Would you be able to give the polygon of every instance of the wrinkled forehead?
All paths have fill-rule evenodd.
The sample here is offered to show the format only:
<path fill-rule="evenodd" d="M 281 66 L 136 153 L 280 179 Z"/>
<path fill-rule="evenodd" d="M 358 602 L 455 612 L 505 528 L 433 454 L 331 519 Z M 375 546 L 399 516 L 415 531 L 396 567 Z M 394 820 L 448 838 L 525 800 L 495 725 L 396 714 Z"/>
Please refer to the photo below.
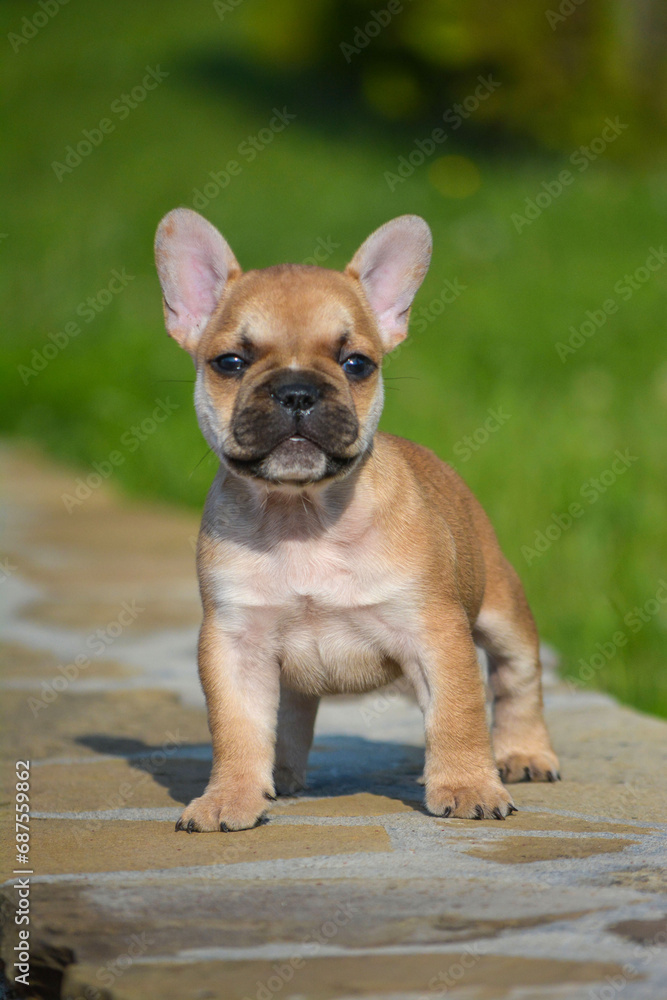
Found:
<path fill-rule="evenodd" d="M 247 272 L 233 282 L 212 320 L 203 347 L 207 354 L 244 342 L 258 350 L 284 351 L 296 356 L 304 352 L 323 351 L 329 354 L 346 339 L 381 354 L 381 345 L 369 308 L 358 291 L 353 280 L 341 273 L 320 268 L 301 265 L 284 265 L 259 271 Z"/>

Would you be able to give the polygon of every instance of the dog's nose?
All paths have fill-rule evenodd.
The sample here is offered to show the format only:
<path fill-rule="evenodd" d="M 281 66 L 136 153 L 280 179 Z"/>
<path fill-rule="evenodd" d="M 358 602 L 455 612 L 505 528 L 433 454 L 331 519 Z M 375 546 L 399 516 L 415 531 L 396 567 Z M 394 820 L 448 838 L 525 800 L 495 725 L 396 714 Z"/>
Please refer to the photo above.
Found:
<path fill-rule="evenodd" d="M 278 402 L 284 408 L 294 415 L 305 415 L 311 411 L 321 396 L 320 390 L 316 386 L 306 383 L 290 383 L 274 389 L 271 394 Z"/>

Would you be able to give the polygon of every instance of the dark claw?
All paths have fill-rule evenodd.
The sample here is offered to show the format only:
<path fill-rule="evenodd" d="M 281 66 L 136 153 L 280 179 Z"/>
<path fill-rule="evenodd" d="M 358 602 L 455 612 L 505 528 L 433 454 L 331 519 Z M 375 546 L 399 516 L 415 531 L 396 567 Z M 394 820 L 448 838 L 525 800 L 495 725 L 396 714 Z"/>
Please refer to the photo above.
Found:
<path fill-rule="evenodd" d="M 532 777 L 530 769 L 527 765 L 524 769 L 524 780 L 527 781 L 531 781 Z"/>
<path fill-rule="evenodd" d="M 518 812 L 518 808 L 515 805 L 511 804 L 508 807 L 509 811 L 508 815 Z"/>
<path fill-rule="evenodd" d="M 220 825 L 220 831 L 223 832 L 232 832 L 225 822 L 221 822 Z"/>
<path fill-rule="evenodd" d="M 495 819 L 500 820 L 504 820 L 505 818 L 502 813 L 499 807 L 495 807 L 493 811 L 493 815 Z"/>
<path fill-rule="evenodd" d="M 557 779 L 555 772 L 549 771 L 547 773 L 547 779 L 549 783 L 555 782 Z"/>
<path fill-rule="evenodd" d="M 452 807 L 448 806 L 449 807 L 446 807 L 443 813 L 443 817 L 445 817 L 445 818 L 450 816 L 452 812 Z"/>
<path fill-rule="evenodd" d="M 276 795 L 272 795 L 265 791 L 264 796 L 268 801 L 274 802 L 278 799 Z"/>
<path fill-rule="evenodd" d="M 176 823 L 175 826 L 175 831 L 179 831 L 183 830 L 182 818 L 179 818 Z"/>
<path fill-rule="evenodd" d="M 194 819 L 190 819 L 187 824 L 186 831 L 189 835 L 190 834 L 196 831 L 195 823 Z"/>
<path fill-rule="evenodd" d="M 556 780 L 560 781 L 561 779 L 562 781 L 560 772 L 556 772 Z"/>
<path fill-rule="evenodd" d="M 269 822 L 269 818 L 265 813 L 259 816 L 254 825 L 254 828 L 263 825 L 267 824 Z"/>
<path fill-rule="evenodd" d="M 475 814 L 474 819 L 479 820 L 484 819 L 484 810 L 481 805 L 477 805 L 475 809 Z"/>

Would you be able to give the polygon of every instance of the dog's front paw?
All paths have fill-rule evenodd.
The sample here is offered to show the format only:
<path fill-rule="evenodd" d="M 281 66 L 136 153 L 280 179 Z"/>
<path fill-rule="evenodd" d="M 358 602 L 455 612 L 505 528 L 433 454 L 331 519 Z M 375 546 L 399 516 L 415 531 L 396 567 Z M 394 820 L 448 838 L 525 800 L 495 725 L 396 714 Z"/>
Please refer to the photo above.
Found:
<path fill-rule="evenodd" d="M 264 821 L 268 795 L 253 792 L 237 795 L 232 798 L 223 793 L 207 790 L 202 796 L 193 800 L 186 808 L 176 824 L 176 831 L 195 832 L 230 832 L 251 829 Z"/>
<path fill-rule="evenodd" d="M 510 795 L 495 776 L 470 779 L 470 783 L 429 778 L 426 782 L 426 807 L 433 815 L 471 819 L 492 819 L 503 820 L 516 810 Z"/>
<path fill-rule="evenodd" d="M 552 782 L 560 780 L 559 762 L 557 757 L 550 749 L 536 752 L 511 752 L 505 753 L 498 757 L 497 762 L 498 771 L 503 782 L 508 783 L 513 783 L 525 781 L 545 781 Z"/>

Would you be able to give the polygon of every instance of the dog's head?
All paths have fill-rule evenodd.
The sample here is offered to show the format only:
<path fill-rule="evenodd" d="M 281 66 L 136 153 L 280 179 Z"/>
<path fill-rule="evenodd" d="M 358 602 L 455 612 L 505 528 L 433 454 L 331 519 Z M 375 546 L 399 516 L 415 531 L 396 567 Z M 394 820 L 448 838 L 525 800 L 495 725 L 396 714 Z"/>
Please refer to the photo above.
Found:
<path fill-rule="evenodd" d="M 156 237 L 156 262 L 163 293 L 167 332 L 193 356 L 197 372 L 195 401 L 201 432 L 222 461 L 237 474 L 254 477 L 269 483 L 298 487 L 346 475 L 368 451 L 379 421 L 383 399 L 380 369 L 383 356 L 406 337 L 410 306 L 429 266 L 432 238 L 427 224 L 417 216 L 402 216 L 382 226 L 365 241 L 343 273 L 314 266 L 288 264 L 243 273 L 226 241 L 208 221 L 189 209 L 175 209 L 160 222 Z"/>

